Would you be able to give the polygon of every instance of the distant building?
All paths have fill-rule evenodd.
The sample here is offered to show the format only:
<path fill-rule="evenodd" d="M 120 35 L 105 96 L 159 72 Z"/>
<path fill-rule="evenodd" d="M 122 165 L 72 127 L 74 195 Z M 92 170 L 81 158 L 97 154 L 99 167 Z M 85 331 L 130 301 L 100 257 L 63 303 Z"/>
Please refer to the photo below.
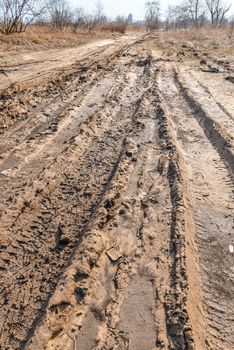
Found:
<path fill-rule="evenodd" d="M 133 22 L 133 15 L 130 13 L 127 18 L 127 20 L 128 24 L 132 24 Z"/>

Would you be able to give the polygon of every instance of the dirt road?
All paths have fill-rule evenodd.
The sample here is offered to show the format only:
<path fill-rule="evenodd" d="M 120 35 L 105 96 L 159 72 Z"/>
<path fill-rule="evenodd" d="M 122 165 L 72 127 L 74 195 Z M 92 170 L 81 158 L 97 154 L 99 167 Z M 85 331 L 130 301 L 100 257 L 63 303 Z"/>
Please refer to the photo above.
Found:
<path fill-rule="evenodd" d="M 117 49 L 125 44 L 129 44 L 135 41 L 139 35 L 132 33 L 130 35 L 122 36 L 115 39 L 109 39 L 101 40 L 87 44 L 84 44 L 77 47 L 61 49 L 48 50 L 32 52 L 27 52 L 9 55 L 4 59 L 3 57 L 0 61 L 1 73 L 0 88 L 1 90 L 6 88 L 13 84 L 27 82 L 31 80 L 35 83 L 35 80 L 47 74 L 51 71 L 55 73 L 62 70 L 64 68 L 75 64 L 75 63 L 87 58 L 90 54 L 94 57 L 96 55 L 100 56 L 102 54 L 113 51 L 113 48 Z"/>
<path fill-rule="evenodd" d="M 108 350 L 114 349 L 145 350 L 161 349 L 188 350 L 231 350 L 234 343 L 234 316 L 233 223 L 234 205 L 233 197 L 234 149 L 233 102 L 234 86 L 226 77 L 232 70 L 220 72 L 211 84 L 211 73 L 203 71 L 197 65 L 179 57 L 180 47 L 170 59 L 161 47 L 157 36 L 147 35 L 124 38 L 95 47 L 86 47 L 86 51 L 77 60 L 64 62 L 62 54 L 60 58 L 62 71 L 55 70 L 53 64 L 37 82 L 28 78 L 37 76 L 37 69 L 26 74 L 25 66 L 18 70 L 17 80 L 25 74 L 27 82 L 23 87 L 16 84 L 4 88 L 2 92 L 2 114 L 0 176 L 1 195 L 0 200 L 1 230 L 0 243 L 1 349 Z"/>

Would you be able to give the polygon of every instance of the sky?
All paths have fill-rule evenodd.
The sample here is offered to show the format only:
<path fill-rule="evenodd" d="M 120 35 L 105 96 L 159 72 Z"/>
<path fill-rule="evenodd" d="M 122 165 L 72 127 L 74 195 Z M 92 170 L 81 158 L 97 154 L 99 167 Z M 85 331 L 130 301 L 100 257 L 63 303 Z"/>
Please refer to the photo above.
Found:
<path fill-rule="evenodd" d="M 104 12 L 107 17 L 115 18 L 118 14 L 119 15 L 127 17 L 129 13 L 133 13 L 133 20 L 140 20 L 144 19 L 145 13 L 145 4 L 146 0 L 101 0 L 104 8 Z M 86 11 L 90 13 L 94 13 L 95 9 L 95 5 L 97 2 L 97 0 L 70 0 L 69 2 L 75 7 L 83 7 Z M 179 0 L 161 0 L 161 12 L 163 16 L 169 4 L 175 5 L 181 2 Z"/>

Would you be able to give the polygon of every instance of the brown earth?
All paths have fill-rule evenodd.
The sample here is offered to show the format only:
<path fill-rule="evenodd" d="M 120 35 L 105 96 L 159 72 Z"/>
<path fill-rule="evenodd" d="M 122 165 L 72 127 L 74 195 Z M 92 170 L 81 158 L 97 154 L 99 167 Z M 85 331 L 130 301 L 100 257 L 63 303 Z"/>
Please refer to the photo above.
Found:
<path fill-rule="evenodd" d="M 213 50 L 210 41 L 180 40 L 155 34 L 145 35 L 134 34 L 77 48 L 32 53 L 26 57 L 12 58 L 2 72 L 0 83 L 1 94 L 0 185 L 0 230 L 0 298 L 0 349 L 60 350 L 154 350 L 232 350 L 234 342 L 234 272 L 233 268 L 234 224 L 233 178 L 234 164 L 233 48 L 231 43 L 228 51 Z"/>

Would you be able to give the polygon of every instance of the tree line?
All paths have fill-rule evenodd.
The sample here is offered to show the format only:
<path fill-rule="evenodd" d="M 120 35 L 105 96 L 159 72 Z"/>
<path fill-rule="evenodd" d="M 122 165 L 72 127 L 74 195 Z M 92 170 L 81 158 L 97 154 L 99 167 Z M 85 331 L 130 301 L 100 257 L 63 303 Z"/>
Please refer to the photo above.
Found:
<path fill-rule="evenodd" d="M 15 33 L 19 33 L 25 31 L 29 25 L 34 24 L 53 27 L 62 31 L 68 28 L 72 29 L 75 32 L 81 27 L 90 31 L 98 25 L 109 23 L 109 27 L 121 31 L 125 30 L 129 19 L 119 16 L 113 21 L 108 20 L 104 13 L 104 8 L 101 1 L 96 1 L 95 10 L 93 14 L 86 13 L 83 8 L 80 7 L 72 8 L 67 0 L 0 0 L 0 33 L 7 35 Z"/>
<path fill-rule="evenodd" d="M 228 23 L 228 15 L 230 11 L 231 7 L 231 3 L 227 0 L 182 0 L 179 5 L 172 5 L 168 6 L 167 14 L 166 19 L 163 23 L 160 20 L 160 1 L 155 0 L 153 1 L 147 1 L 146 6 L 146 21 L 147 27 L 151 30 L 157 29 L 161 26 L 163 26 L 167 29 L 172 29 L 183 28 L 187 29 L 192 27 L 197 28 L 205 26 L 219 27 L 223 26 Z M 233 24 L 233 19 L 229 19 L 229 23 Z"/>
<path fill-rule="evenodd" d="M 58 29 L 63 30 L 69 27 L 75 32 L 81 27 L 91 30 L 99 24 L 111 23 L 113 27 L 115 23 L 124 31 L 128 23 L 133 22 L 131 13 L 128 18 L 118 16 L 115 21 L 111 21 L 105 16 L 103 4 L 100 0 L 97 1 L 94 14 L 88 14 L 80 7 L 73 9 L 69 5 L 68 0 L 0 0 L 0 33 L 8 35 L 14 33 L 25 31 L 28 26 L 33 23 L 50 26 Z M 184 0 L 178 5 L 169 5 L 167 13 L 166 20 L 161 21 L 160 0 L 155 0 L 151 1 L 147 1 L 145 5 L 145 23 L 149 30 L 154 30 L 164 26 L 166 29 L 189 28 L 193 27 L 198 28 L 206 25 L 210 25 L 214 27 L 220 27 L 227 23 L 227 17 L 231 7 L 230 0 Z"/>

